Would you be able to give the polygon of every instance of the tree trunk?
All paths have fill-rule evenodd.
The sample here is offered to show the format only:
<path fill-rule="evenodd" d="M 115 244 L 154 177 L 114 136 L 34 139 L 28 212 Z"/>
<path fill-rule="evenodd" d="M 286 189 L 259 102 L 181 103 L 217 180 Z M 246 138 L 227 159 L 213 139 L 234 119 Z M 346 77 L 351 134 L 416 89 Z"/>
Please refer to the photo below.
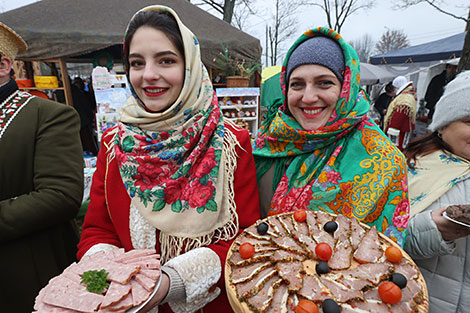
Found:
<path fill-rule="evenodd" d="M 466 29 L 466 34 L 462 51 L 460 59 L 457 70 L 457 74 L 458 73 L 465 70 L 470 70 L 470 8 L 467 20 Z"/>
<path fill-rule="evenodd" d="M 230 24 L 231 24 L 234 8 L 235 4 L 235 0 L 224 0 L 224 13 L 223 20 Z"/>

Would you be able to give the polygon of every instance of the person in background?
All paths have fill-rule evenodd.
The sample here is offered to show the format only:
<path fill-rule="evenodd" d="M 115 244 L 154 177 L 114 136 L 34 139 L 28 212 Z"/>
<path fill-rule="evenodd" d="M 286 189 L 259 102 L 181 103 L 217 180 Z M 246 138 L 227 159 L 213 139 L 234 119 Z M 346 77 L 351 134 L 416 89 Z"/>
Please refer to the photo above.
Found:
<path fill-rule="evenodd" d="M 80 77 L 75 77 L 72 82 L 71 87 L 71 91 L 74 108 L 76 109 L 79 114 L 80 118 L 80 136 L 82 144 L 83 150 L 91 153 L 96 156 L 98 152 L 98 145 L 96 139 L 94 135 L 94 124 L 95 118 L 96 104 L 92 95 L 87 91 L 85 91 L 85 85 L 83 81 Z"/>
<path fill-rule="evenodd" d="M 396 97 L 393 99 L 388 108 L 384 118 L 384 132 L 388 134 L 390 128 L 392 128 L 399 131 L 397 146 L 402 151 L 407 144 L 415 127 L 416 117 L 416 102 L 417 102 L 412 82 L 410 82 L 403 76 L 399 76 L 394 79 L 392 84 L 396 88 Z"/>
<path fill-rule="evenodd" d="M 305 32 L 290 49 L 282 66 L 281 79 L 284 94 L 279 101 L 274 101 L 268 109 L 267 120 L 258 133 L 254 146 L 254 153 L 260 192 L 261 217 L 299 209 L 320 210 L 355 218 L 369 225 L 373 225 L 402 246 L 405 239 L 409 208 L 406 187 L 406 163 L 402 154 L 367 115 L 370 108 L 369 100 L 359 84 L 359 59 L 354 49 L 334 30 L 320 27 Z"/>
<path fill-rule="evenodd" d="M 442 95 L 444 90 L 444 87 L 455 77 L 458 63 L 456 58 L 447 62 L 445 69 L 439 74 L 433 77 L 430 82 L 426 90 L 425 96 L 426 108 L 429 109 L 428 115 L 428 119 L 431 120 L 433 116 L 435 107 L 436 104 Z"/>
<path fill-rule="evenodd" d="M 390 103 L 395 95 L 395 91 L 397 89 L 394 87 L 392 82 L 389 82 L 385 87 L 385 91 L 379 95 L 379 96 L 375 102 L 374 106 L 376 110 L 377 110 L 381 117 L 381 124 L 383 124 L 383 119 Z"/>
<path fill-rule="evenodd" d="M 445 91 L 436 105 L 435 115 L 429 127 L 432 133 L 409 144 L 405 151 L 409 168 L 409 192 L 411 207 L 411 217 L 408 229 L 408 238 L 405 245 L 406 250 L 419 267 L 427 284 L 430 301 L 429 313 L 460 313 L 469 312 L 470 304 L 470 251 L 470 227 L 459 225 L 445 218 L 443 213 L 448 205 L 470 205 L 470 70 L 461 73 L 445 87 Z"/>
<path fill-rule="evenodd" d="M 0 216 L 0 279 L 2 283 L 2 291 L 0 295 L 1 312 L 29 313 L 33 311 L 34 300 L 40 289 L 44 287 L 52 277 L 58 275 L 76 259 L 78 236 L 73 219 L 77 213 L 81 203 L 83 190 L 83 154 L 80 142 L 79 131 L 80 123 L 78 115 L 72 107 L 34 96 L 19 90 L 15 81 L 9 77 L 16 54 L 26 51 L 26 43 L 14 31 L 4 24 L 0 22 Z"/>
<path fill-rule="evenodd" d="M 124 40 L 123 62 L 133 94 L 120 112 L 120 122 L 104 134 L 91 189 L 90 202 L 84 222 L 78 254 L 78 258 L 98 252 L 121 248 L 128 250 L 146 248 L 156 249 L 161 256 L 163 274 L 160 286 L 144 311 L 161 309 L 165 312 L 194 312 L 202 308 L 206 312 L 231 312 L 225 289 L 223 272 L 226 256 L 232 242 L 242 229 L 254 223 L 259 217 L 259 203 L 254 160 L 251 151 L 251 140 L 247 131 L 236 126 L 223 118 L 207 71 L 201 60 L 199 41 L 170 8 L 156 5 L 144 8 L 133 16 L 128 26 Z"/>

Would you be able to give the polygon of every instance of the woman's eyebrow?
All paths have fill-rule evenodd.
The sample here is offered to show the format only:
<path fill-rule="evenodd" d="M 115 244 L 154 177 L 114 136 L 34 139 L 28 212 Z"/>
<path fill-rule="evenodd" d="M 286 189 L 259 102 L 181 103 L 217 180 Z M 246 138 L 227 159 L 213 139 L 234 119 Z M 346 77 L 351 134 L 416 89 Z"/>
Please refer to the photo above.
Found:
<path fill-rule="evenodd" d="M 164 50 L 166 51 L 161 51 L 154 54 L 155 59 L 156 58 L 161 56 L 171 54 L 169 55 L 179 56 L 176 53 L 170 50 Z M 134 57 L 142 57 L 142 55 L 138 53 L 131 53 L 129 56 L 129 58 Z"/>

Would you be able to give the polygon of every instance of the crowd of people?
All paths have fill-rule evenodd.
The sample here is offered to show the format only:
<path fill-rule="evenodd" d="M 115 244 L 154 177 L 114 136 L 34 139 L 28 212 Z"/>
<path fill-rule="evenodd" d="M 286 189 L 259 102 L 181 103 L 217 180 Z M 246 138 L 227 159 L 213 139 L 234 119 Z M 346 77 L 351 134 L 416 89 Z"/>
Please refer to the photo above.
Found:
<path fill-rule="evenodd" d="M 283 94 L 270 104 L 265 121 L 252 143 L 249 133 L 230 122 L 221 113 L 207 69 L 202 62 L 199 41 L 170 7 L 156 5 L 141 9 L 130 20 L 123 39 L 123 63 L 132 94 L 120 112 L 120 122 L 103 134 L 91 190 L 90 200 L 80 237 L 72 220 L 81 204 L 83 189 L 83 152 L 80 138 L 89 126 L 86 112 L 34 96 L 19 90 L 10 72 L 16 55 L 26 50 L 27 44 L 11 29 L 0 22 L 0 150 L 9 152 L 0 154 L 0 241 L 2 252 L 0 277 L 7 288 L 0 295 L 2 310 L 9 312 L 31 312 L 38 291 L 72 262 L 101 251 L 152 248 L 162 257 L 162 278 L 158 289 L 141 312 L 231 312 L 223 277 L 225 259 L 232 242 L 243 229 L 269 215 L 298 210 L 321 210 L 350 217 L 375 227 L 407 251 L 423 273 L 429 293 L 429 312 L 469 312 L 470 300 L 466 295 L 470 290 L 470 228 L 458 225 L 444 218 L 443 213 L 448 205 L 470 203 L 470 71 L 460 73 L 452 80 L 452 73 L 446 70 L 444 90 L 427 91 L 440 96 L 431 106 L 434 112 L 427 136 L 410 141 L 416 117 L 416 97 L 413 83 L 401 76 L 391 82 L 375 104 L 384 122 L 378 126 L 368 116 L 371 106 L 368 96 L 359 84 L 360 64 L 356 51 L 335 31 L 322 26 L 305 31 L 290 48 L 283 63 L 280 82 Z M 76 99 L 84 97 L 82 82 L 76 80 Z M 396 142 L 390 141 L 391 128 L 396 132 Z"/>

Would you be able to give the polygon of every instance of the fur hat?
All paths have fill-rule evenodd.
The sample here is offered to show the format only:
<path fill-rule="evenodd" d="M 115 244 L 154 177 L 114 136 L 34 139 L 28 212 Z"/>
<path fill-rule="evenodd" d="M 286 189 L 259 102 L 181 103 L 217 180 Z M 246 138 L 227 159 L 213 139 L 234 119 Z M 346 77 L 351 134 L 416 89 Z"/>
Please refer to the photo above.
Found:
<path fill-rule="evenodd" d="M 12 61 L 14 61 L 18 53 L 24 53 L 27 49 L 27 45 L 25 41 L 14 31 L 6 25 L 0 22 L 0 54 L 1 54 L 7 57 Z"/>
<path fill-rule="evenodd" d="M 302 65 L 311 64 L 318 64 L 326 67 L 332 71 L 342 83 L 344 79 L 345 61 L 343 52 L 340 46 L 333 39 L 322 36 L 316 36 L 302 42 L 292 53 L 288 61 L 286 71 L 288 81 L 293 70 Z"/>
<path fill-rule="evenodd" d="M 470 70 L 459 73 L 451 82 L 450 82 L 445 86 L 444 93 L 436 104 L 435 111 L 431 123 L 428 128 L 433 132 L 438 130 L 448 125 L 453 122 L 470 116 Z"/>

